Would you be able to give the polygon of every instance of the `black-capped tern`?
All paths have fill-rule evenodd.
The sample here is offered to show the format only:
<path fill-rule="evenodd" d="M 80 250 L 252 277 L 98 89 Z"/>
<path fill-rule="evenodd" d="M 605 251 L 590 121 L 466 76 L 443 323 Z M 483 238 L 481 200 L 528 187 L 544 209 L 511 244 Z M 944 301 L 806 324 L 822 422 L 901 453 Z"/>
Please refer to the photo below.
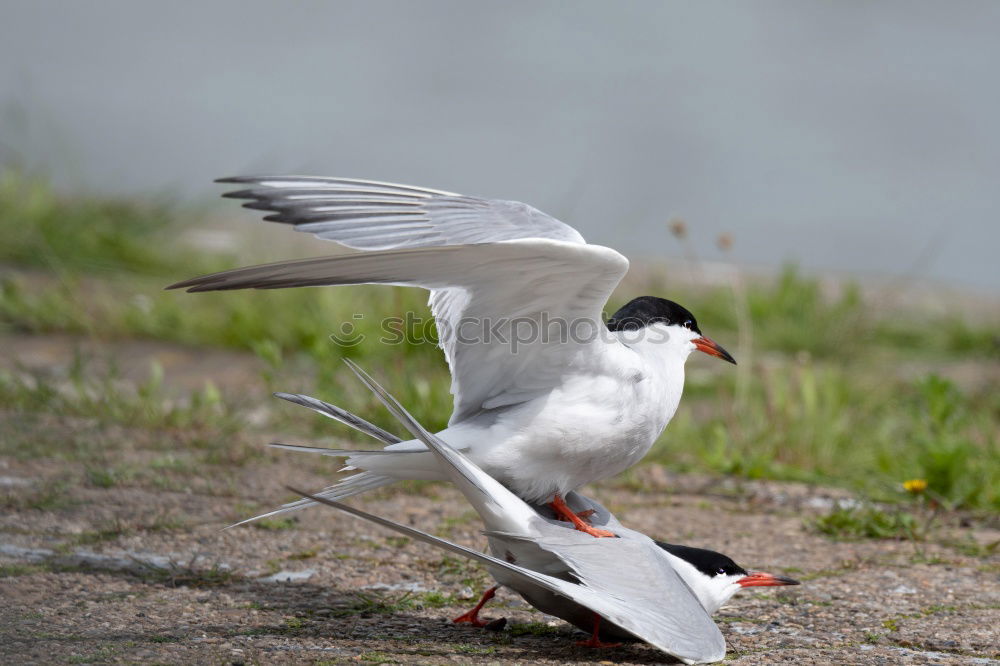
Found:
<path fill-rule="evenodd" d="M 362 284 L 390 284 L 427 288 L 442 348 L 451 371 L 454 406 L 448 428 L 436 434 L 525 501 L 546 503 L 581 530 L 596 536 L 612 536 L 611 532 L 594 527 L 568 509 L 564 497 L 580 485 L 613 476 L 634 465 L 645 455 L 675 413 L 683 392 L 685 360 L 694 349 L 736 363 L 722 347 L 701 333 L 694 315 L 676 302 L 653 296 L 636 297 L 605 322 L 601 310 L 629 267 L 629 260 L 611 248 L 586 243 L 577 230 L 523 203 L 470 197 L 426 188 L 352 179 L 290 176 L 222 178 L 245 187 L 225 196 L 249 200 L 245 207 L 273 211 L 266 218 L 354 249 L 353 253 L 236 269 L 172 284 L 191 292 Z M 339 500 L 402 479 L 444 480 L 434 455 L 416 438 L 373 451 L 339 451 L 356 473 L 317 494 Z M 313 503 L 309 500 L 283 509 L 290 510 Z"/>

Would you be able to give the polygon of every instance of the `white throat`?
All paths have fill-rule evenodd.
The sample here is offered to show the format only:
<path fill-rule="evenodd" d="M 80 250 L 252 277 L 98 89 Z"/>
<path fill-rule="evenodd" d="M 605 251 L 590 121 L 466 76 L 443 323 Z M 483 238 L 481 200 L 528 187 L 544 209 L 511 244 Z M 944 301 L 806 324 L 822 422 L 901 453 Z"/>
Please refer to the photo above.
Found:
<path fill-rule="evenodd" d="M 701 604 L 709 614 L 714 614 L 741 589 L 738 582 L 744 576 L 722 574 L 709 577 L 700 571 L 688 562 L 664 550 L 674 569 L 695 595 Z"/>
<path fill-rule="evenodd" d="M 641 359 L 643 372 L 648 375 L 654 388 L 655 395 L 649 398 L 663 409 L 663 427 L 674 416 L 682 396 L 685 377 L 685 362 L 690 354 L 695 348 L 691 340 L 699 336 L 696 333 L 677 325 L 654 324 L 636 331 L 620 331 L 616 333 L 620 342 L 625 345 Z"/>

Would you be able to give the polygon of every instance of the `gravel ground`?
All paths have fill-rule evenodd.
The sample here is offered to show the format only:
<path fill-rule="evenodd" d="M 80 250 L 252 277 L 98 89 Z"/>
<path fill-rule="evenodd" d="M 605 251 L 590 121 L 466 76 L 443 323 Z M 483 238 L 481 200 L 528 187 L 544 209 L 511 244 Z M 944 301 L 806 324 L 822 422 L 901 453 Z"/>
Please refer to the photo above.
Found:
<path fill-rule="evenodd" d="M 227 457 L 229 441 L 198 450 L 189 432 L 133 430 L 75 418 L 3 412 L 0 405 L 0 435 L 21 443 L 23 455 L 0 457 L 0 664 L 94 663 L 237 664 L 262 663 L 485 663 L 658 663 L 663 655 L 641 644 L 596 651 L 575 646 L 582 634 L 529 608 L 512 593 L 501 592 L 484 616 L 508 619 L 505 629 L 494 632 L 453 625 L 448 620 L 469 608 L 489 582 L 483 570 L 325 507 L 299 512 L 294 519 L 222 531 L 230 523 L 291 498 L 285 484 L 314 489 L 328 484 L 337 461 L 272 450 L 259 458 Z M 734 663 L 855 664 L 1000 664 L 1000 557 L 969 545 L 995 543 L 1000 532 L 948 515 L 927 544 L 892 541 L 834 542 L 808 529 L 809 520 L 848 496 L 842 491 L 786 483 L 744 482 L 675 475 L 647 464 L 625 481 L 587 489 L 628 525 L 659 538 L 722 550 L 745 566 L 794 575 L 803 585 L 743 592 L 717 614 Z M 477 519 L 454 489 L 442 484 L 408 484 L 353 500 L 365 509 L 475 547 L 485 547 Z M 207 370 L 225 388 L 266 396 L 245 356 L 206 355 L 176 346 L 130 343 L 113 346 L 122 374 L 140 381 L 154 353 L 174 386 L 198 387 Z M 9 354 L 0 367 L 61 368 L 71 362 L 76 341 L 37 336 L 4 339 Z M 62 440 L 69 450 L 81 437 L 101 447 L 102 463 L 138 472 L 110 478 L 92 476 L 94 458 L 58 450 Z M 230 448 L 244 450 L 273 438 L 258 427 Z"/>
<path fill-rule="evenodd" d="M 4 663 L 488 663 L 656 663 L 662 655 L 641 644 L 596 651 L 575 646 L 581 635 L 567 625 L 530 610 L 511 593 L 501 593 L 485 615 L 508 618 L 507 627 L 498 633 L 450 624 L 449 619 L 468 607 L 487 582 L 479 569 L 324 507 L 301 512 L 295 521 L 220 531 L 258 498 L 265 504 L 287 498 L 283 483 L 319 486 L 325 479 L 279 457 L 241 470 L 237 496 L 129 487 L 64 489 L 68 499 L 59 508 L 14 510 L 0 518 L 0 561 L 3 565 L 0 654 Z M 723 550 L 746 566 L 793 574 L 805 581 L 800 587 L 741 593 L 717 615 L 735 663 L 997 663 L 1000 596 L 996 560 L 970 557 L 944 544 L 926 545 L 917 557 L 913 544 L 893 541 L 832 542 L 805 529 L 805 518 L 838 497 L 837 492 L 779 483 L 720 484 L 693 477 L 671 477 L 658 467 L 646 467 L 634 480 L 645 492 L 607 485 L 591 491 L 625 522 L 652 535 Z M 440 484 L 376 493 L 355 501 L 362 507 L 468 544 L 483 546 L 476 520 L 453 489 Z M 52 461 L 7 461 L 0 470 L 8 499 L 29 494 L 63 466 Z M 950 538 L 995 541 L 997 533 L 965 529 Z"/>

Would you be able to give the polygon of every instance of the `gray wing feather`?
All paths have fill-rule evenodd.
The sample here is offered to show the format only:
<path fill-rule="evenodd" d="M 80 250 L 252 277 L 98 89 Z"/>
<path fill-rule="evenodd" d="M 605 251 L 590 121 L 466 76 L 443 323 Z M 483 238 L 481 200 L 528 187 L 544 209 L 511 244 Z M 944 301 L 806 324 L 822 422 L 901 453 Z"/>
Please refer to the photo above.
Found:
<path fill-rule="evenodd" d="M 602 311 L 612 291 L 627 271 L 628 261 L 613 249 L 587 244 L 575 229 L 525 204 L 511 201 L 479 199 L 426 188 L 339 178 L 263 176 L 222 180 L 248 186 L 227 196 L 249 200 L 248 206 L 273 212 L 268 218 L 357 249 L 359 253 L 243 268 L 172 284 L 193 291 L 364 284 L 387 284 L 422 287 L 431 290 L 430 306 L 438 326 L 440 342 L 451 370 L 455 402 L 451 425 L 483 410 L 520 403 L 551 390 L 567 360 L 585 343 L 538 340 L 520 345 L 515 355 L 506 341 L 513 338 L 514 321 L 590 321 L 597 331 L 603 326 Z M 460 332 L 476 336 L 464 327 L 485 324 L 497 335 L 464 343 Z M 600 353 L 600 343 L 589 346 Z"/>
<path fill-rule="evenodd" d="M 455 406 L 450 423 L 455 423 L 484 409 L 514 404 L 545 393 L 558 383 L 566 361 L 586 345 L 598 354 L 606 350 L 600 339 L 575 341 L 540 337 L 515 349 L 509 344 L 518 321 L 591 321 L 595 327 L 603 326 L 601 312 L 606 300 L 628 268 L 627 260 L 610 248 L 548 239 L 523 239 L 480 244 L 425 247 L 355 253 L 242 268 L 186 280 L 170 286 L 191 292 L 362 284 L 392 284 L 432 289 L 431 304 L 445 354 L 451 368 Z M 475 327 L 486 324 L 497 331 L 496 337 L 477 336 Z M 463 343 L 461 333 L 475 337 Z"/>
<path fill-rule="evenodd" d="M 359 455 L 369 456 L 388 455 L 396 455 L 408 453 L 406 451 L 376 450 L 355 450 L 335 449 L 323 447 L 298 445 L 289 444 L 278 442 L 273 442 L 268 445 L 274 448 L 299 452 L 316 453 L 336 457 L 347 457 Z"/>
<path fill-rule="evenodd" d="M 293 225 L 295 229 L 357 249 L 372 250 L 481 243 L 528 238 L 543 238 L 583 244 L 585 240 L 575 229 L 536 209 L 520 202 L 484 199 L 424 188 L 355 179 L 287 176 L 272 177 L 262 176 L 222 179 L 216 182 L 248 184 L 252 187 L 227 193 L 225 197 L 249 200 L 244 207 L 274 212 L 264 220 Z"/>
<path fill-rule="evenodd" d="M 289 490 L 300 495 L 305 499 L 324 504 L 391 529 L 413 538 L 462 555 L 486 565 L 505 569 L 522 579 L 526 580 L 557 593 L 564 593 L 566 589 L 563 581 L 522 568 L 489 555 L 429 534 L 417 529 L 409 527 L 344 504 L 326 498 L 321 495 L 312 495 L 288 486 Z"/>
<path fill-rule="evenodd" d="M 290 487 L 291 491 L 300 494 L 306 499 L 321 503 L 383 526 L 415 539 L 455 553 L 479 562 L 491 568 L 500 569 L 517 581 L 519 587 L 533 586 L 542 588 L 588 608 L 608 620 L 663 651 L 680 659 L 686 663 L 707 663 L 721 660 L 725 655 L 725 644 L 714 623 L 712 627 L 721 642 L 700 640 L 696 637 L 678 638 L 672 631 L 663 631 L 662 622 L 675 614 L 674 610 L 663 611 L 670 606 L 661 605 L 657 607 L 635 606 L 632 599 L 607 586 L 593 587 L 591 580 L 574 583 L 536 572 L 395 522 L 319 496 L 313 496 Z M 622 569 L 621 560 L 617 560 L 610 565 L 617 569 Z M 668 605 L 673 599 L 668 596 L 662 600 Z"/>
<path fill-rule="evenodd" d="M 631 612 L 640 613 L 657 618 L 658 630 L 663 635 L 669 635 L 671 647 L 689 652 L 708 649 L 721 655 L 725 654 L 725 641 L 717 626 L 690 589 L 661 554 L 653 541 L 641 534 L 641 538 L 617 538 L 607 554 L 600 554 L 605 544 L 577 540 L 559 539 L 557 547 L 545 538 L 539 542 L 540 547 L 554 549 L 570 566 L 572 570 L 595 591 L 627 600 Z M 665 615 L 662 609 L 670 609 Z"/>

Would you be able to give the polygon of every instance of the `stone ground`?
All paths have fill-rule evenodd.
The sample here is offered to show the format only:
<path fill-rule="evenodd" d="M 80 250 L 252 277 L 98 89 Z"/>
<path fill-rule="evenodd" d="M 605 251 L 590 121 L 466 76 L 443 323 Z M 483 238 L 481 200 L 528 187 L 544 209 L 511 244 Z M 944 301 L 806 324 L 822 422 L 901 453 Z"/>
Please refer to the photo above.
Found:
<path fill-rule="evenodd" d="M 486 581 L 478 569 L 324 507 L 301 512 L 294 522 L 219 531 L 234 515 L 234 499 L 214 494 L 123 488 L 66 490 L 71 500 L 58 510 L 9 512 L 0 519 L 5 577 L 0 580 L 0 660 L 10 664 L 155 662 L 160 663 L 655 663 L 661 655 L 641 644 L 596 652 L 575 646 L 576 630 L 528 609 L 511 593 L 502 593 L 486 616 L 508 618 L 507 630 L 494 632 L 452 625 L 447 620 L 469 606 Z M 787 484 L 726 485 L 721 489 L 693 477 L 669 478 L 656 467 L 637 477 L 650 488 L 645 492 L 602 486 L 594 493 L 625 522 L 648 533 L 721 549 L 746 566 L 793 574 L 804 580 L 802 586 L 738 595 L 718 616 L 734 663 L 999 663 L 997 562 L 966 556 L 946 545 L 927 545 L 918 558 L 911 543 L 888 541 L 835 543 L 805 530 L 803 518 L 833 495 Z M 362 507 L 468 544 L 483 545 L 476 519 L 465 508 L 458 493 L 446 486 L 427 486 L 402 492 L 385 492 L 356 501 Z M 277 463 L 246 470 L 240 487 L 247 497 L 282 496 L 281 484 L 321 481 Z M 53 470 L 47 465 L 6 462 L 3 479 L 9 493 L 26 492 Z M 120 527 L 105 539 L 91 536 L 108 524 Z M 977 533 L 978 540 L 996 539 L 997 534 Z"/>
<path fill-rule="evenodd" d="M 565 624 L 534 612 L 511 593 L 501 593 L 485 615 L 509 620 L 505 629 L 494 633 L 448 622 L 471 605 L 488 580 L 479 568 L 322 506 L 298 513 L 295 519 L 221 531 L 228 523 L 291 498 L 286 483 L 313 489 L 328 484 L 332 464 L 287 452 L 274 452 L 233 467 L 192 464 L 177 432 L 151 436 L 117 427 L 93 430 L 112 449 L 115 463 L 152 472 L 131 479 L 87 480 L 86 462 L 56 455 L 0 457 L 0 663 L 419 664 L 658 663 L 663 655 L 641 644 L 596 651 L 574 645 L 583 636 Z M 658 466 L 644 466 L 628 480 L 587 489 L 628 525 L 659 538 L 722 550 L 745 566 L 794 575 L 803 585 L 741 593 L 716 616 L 730 647 L 727 661 L 740 664 L 1000 664 L 1000 557 L 969 546 L 997 542 L 1000 531 L 947 515 L 929 543 L 886 541 L 834 542 L 809 529 L 809 521 L 847 496 L 841 491 L 783 483 L 746 482 L 671 475 Z M 414 484 L 354 499 L 362 508 L 470 545 L 484 547 L 477 520 L 456 491 L 444 485 Z M 1 436 L 81 432 L 96 427 L 84 419 L 7 413 L 0 407 Z M 21 358 L 44 364 L 66 361 L 45 358 L 45 347 L 23 346 Z M 164 356 L 169 375 L 178 369 Z"/>

